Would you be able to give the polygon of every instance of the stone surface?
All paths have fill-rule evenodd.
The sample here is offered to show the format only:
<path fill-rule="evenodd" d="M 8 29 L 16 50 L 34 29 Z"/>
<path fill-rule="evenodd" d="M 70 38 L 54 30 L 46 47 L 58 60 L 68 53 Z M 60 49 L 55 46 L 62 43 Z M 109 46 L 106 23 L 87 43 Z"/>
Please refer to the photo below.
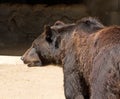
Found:
<path fill-rule="evenodd" d="M 37 4 L 29 5 L 31 4 L 0 4 L 0 54 L 5 54 L 7 53 L 6 50 L 9 49 L 9 51 L 13 52 L 12 50 L 20 49 L 21 51 L 20 53 L 17 53 L 14 55 L 22 55 L 21 53 L 25 53 L 22 51 L 28 48 L 33 40 L 42 32 L 43 32 L 43 28 L 45 24 L 53 24 L 56 20 L 60 20 L 68 23 L 75 22 L 75 21 L 80 19 L 81 18 L 88 16 L 98 17 L 105 25 L 120 25 L 119 17 L 120 15 L 120 4 L 119 0 L 109 0 L 109 2 L 104 0 L 94 0 L 88 1 L 90 0 L 84 0 L 84 3 L 72 4 L 67 5 L 63 4 L 53 5 Z M 13 53 L 9 53 L 11 56 Z M 22 47 L 23 50 L 21 50 L 21 47 Z"/>
<path fill-rule="evenodd" d="M 89 0 L 85 0 L 90 13 L 92 16 L 96 16 L 100 18 L 103 22 L 104 24 L 109 25 L 114 25 L 112 24 L 116 25 L 120 25 L 120 22 L 118 18 L 120 15 L 120 1 L 118 0 L 108 0 L 110 1 L 106 0 L 91 0 L 89 3 Z"/>
<path fill-rule="evenodd" d="M 1 33 L 0 40 L 0 46 L 2 47 L 6 46 L 10 47 L 14 46 L 18 44 L 22 44 L 23 45 L 27 43 L 31 43 L 42 31 L 43 33 L 43 28 L 45 24 L 52 24 L 57 20 L 61 20 L 67 22 L 73 22 L 83 17 L 88 15 L 87 11 L 86 6 L 82 5 L 67 5 L 69 6 L 63 5 L 57 5 L 51 6 L 36 4 L 36 5 L 18 4 L 0 4 L 0 35 Z"/>

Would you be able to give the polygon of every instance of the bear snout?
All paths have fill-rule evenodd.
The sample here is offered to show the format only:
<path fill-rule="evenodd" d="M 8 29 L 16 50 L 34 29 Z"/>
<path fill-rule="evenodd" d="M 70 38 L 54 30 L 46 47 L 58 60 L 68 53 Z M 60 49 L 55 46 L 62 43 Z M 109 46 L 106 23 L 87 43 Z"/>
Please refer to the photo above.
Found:
<path fill-rule="evenodd" d="M 21 59 L 22 60 L 24 64 L 28 64 L 30 62 L 28 61 L 22 56 Z"/>
<path fill-rule="evenodd" d="M 20 59 L 23 61 L 24 60 L 23 55 Z"/>

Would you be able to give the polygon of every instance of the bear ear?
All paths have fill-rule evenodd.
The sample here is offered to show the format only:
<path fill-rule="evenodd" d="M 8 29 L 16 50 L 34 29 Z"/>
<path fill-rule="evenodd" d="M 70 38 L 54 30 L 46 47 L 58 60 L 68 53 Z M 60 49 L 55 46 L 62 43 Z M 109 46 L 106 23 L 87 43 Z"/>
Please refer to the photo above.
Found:
<path fill-rule="evenodd" d="M 54 25 L 55 26 L 60 26 L 65 25 L 65 23 L 61 21 L 59 21 L 59 20 L 55 22 Z"/>
<path fill-rule="evenodd" d="M 90 19 L 85 17 L 86 18 L 82 18 L 82 19 L 77 21 L 76 23 L 79 25 L 79 24 L 90 25 L 91 23 Z"/>
<path fill-rule="evenodd" d="M 46 35 L 46 39 L 50 44 L 52 41 L 52 31 L 50 26 L 49 25 L 45 25 L 44 28 L 44 30 Z"/>
<path fill-rule="evenodd" d="M 90 25 L 92 23 L 88 20 L 87 19 L 84 23 L 87 25 Z"/>

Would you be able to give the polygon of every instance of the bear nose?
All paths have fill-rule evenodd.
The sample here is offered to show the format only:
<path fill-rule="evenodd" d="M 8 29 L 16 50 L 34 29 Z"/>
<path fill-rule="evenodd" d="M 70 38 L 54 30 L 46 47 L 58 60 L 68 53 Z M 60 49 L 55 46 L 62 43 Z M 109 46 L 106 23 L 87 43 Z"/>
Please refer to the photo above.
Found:
<path fill-rule="evenodd" d="M 22 55 L 21 60 L 24 61 L 24 57 Z"/>

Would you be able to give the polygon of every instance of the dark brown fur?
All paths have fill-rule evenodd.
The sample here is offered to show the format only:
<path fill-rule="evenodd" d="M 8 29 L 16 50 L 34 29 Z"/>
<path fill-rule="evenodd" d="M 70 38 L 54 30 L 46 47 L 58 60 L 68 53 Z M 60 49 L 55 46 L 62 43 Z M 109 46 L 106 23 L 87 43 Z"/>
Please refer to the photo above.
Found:
<path fill-rule="evenodd" d="M 109 27 L 101 30 L 95 34 L 87 35 L 85 34 L 87 33 L 79 34 L 78 32 L 74 32 L 71 39 L 70 40 L 69 38 L 70 42 L 66 44 L 68 44 L 66 49 L 65 50 L 65 57 L 63 62 L 64 64 L 65 84 L 65 86 L 71 88 L 67 90 L 66 88 L 65 92 L 68 93 L 66 97 L 69 99 L 71 97 L 70 93 L 82 94 L 80 93 L 80 89 L 85 99 L 120 99 L 120 27 L 112 26 L 114 27 Z M 73 85 L 71 84 L 76 85 L 77 83 L 79 89 L 75 89 L 71 87 Z M 81 89 L 80 85 L 82 85 L 83 89 Z M 85 81 L 84 84 L 80 84 L 84 81 Z M 86 87 L 89 90 L 85 90 Z M 80 97 L 79 95 L 75 97 Z M 67 91 L 70 90 L 72 89 L 72 91 Z M 70 99 L 74 99 L 76 98 L 72 98 Z M 67 42 L 69 41 L 64 41 Z M 79 79 L 77 78 L 80 77 Z M 80 99 L 82 98 L 77 98 Z M 81 80 L 82 78 L 82 82 Z"/>
<path fill-rule="evenodd" d="M 79 71 L 83 73 L 83 78 L 85 78 L 86 84 L 87 85 L 89 89 L 89 93 L 90 97 L 85 99 L 120 99 L 120 27 L 116 26 L 111 26 L 113 27 L 107 27 L 94 34 L 91 34 L 89 37 L 85 36 L 84 37 L 80 35 L 77 33 L 73 34 L 76 36 L 74 37 L 73 37 L 75 41 L 72 42 L 83 42 L 81 43 L 77 43 L 76 46 L 78 58 L 76 58 L 77 64 L 79 64 Z"/>
<path fill-rule="evenodd" d="M 120 27 L 116 26 L 109 27 L 105 27 L 100 23 L 95 21 L 98 21 L 96 20 L 91 18 L 87 18 L 77 22 L 79 23 L 57 26 L 55 25 L 50 27 L 48 26 L 45 27 L 45 31 L 34 41 L 31 47 L 23 56 L 23 61 L 27 60 L 27 64 L 33 63 L 35 65 L 34 61 L 29 60 L 25 57 L 30 57 L 30 54 L 27 54 L 33 52 L 39 56 L 40 57 L 35 60 L 40 61 L 41 65 L 49 64 L 52 63 L 56 64 L 63 65 L 64 79 L 64 87 L 65 95 L 66 99 L 120 99 Z"/>

